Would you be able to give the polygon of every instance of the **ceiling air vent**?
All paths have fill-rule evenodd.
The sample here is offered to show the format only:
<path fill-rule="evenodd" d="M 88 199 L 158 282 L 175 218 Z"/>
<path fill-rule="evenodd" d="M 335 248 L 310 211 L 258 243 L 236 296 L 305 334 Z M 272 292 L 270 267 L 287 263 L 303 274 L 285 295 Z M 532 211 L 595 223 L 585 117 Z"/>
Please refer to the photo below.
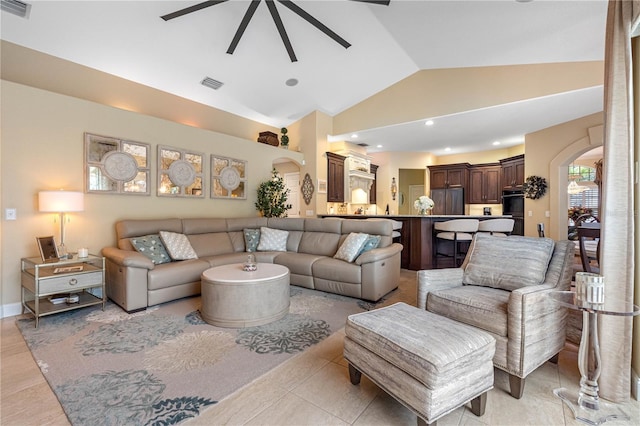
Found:
<path fill-rule="evenodd" d="M 216 80 L 209 77 L 205 77 L 201 82 L 202 85 L 206 86 L 215 90 L 216 90 L 223 86 L 224 83 L 221 82 Z"/>
<path fill-rule="evenodd" d="M 0 5 L 0 10 L 16 15 L 23 18 L 28 18 L 31 7 L 31 4 L 26 3 L 18 0 L 1 0 Z"/>

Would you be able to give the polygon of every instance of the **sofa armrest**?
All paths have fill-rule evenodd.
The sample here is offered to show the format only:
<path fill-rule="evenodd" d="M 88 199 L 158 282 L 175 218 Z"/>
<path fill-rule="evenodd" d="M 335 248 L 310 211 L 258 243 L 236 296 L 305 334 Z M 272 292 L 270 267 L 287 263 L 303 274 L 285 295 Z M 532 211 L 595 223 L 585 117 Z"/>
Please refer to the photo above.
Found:
<path fill-rule="evenodd" d="M 429 292 L 443 289 L 462 286 L 462 283 L 464 271 L 462 268 L 448 268 L 442 269 L 422 270 L 417 272 L 417 300 L 418 308 L 426 310 L 427 300 Z"/>
<path fill-rule="evenodd" d="M 102 251 L 103 256 L 120 266 L 143 268 L 151 270 L 155 266 L 151 260 L 137 251 L 124 250 L 113 247 L 105 247 Z"/>
<path fill-rule="evenodd" d="M 354 263 L 358 265 L 362 265 L 367 263 L 371 263 L 390 258 L 402 251 L 403 247 L 400 243 L 394 243 L 389 246 L 380 248 L 373 249 L 361 254 L 354 262 Z"/>

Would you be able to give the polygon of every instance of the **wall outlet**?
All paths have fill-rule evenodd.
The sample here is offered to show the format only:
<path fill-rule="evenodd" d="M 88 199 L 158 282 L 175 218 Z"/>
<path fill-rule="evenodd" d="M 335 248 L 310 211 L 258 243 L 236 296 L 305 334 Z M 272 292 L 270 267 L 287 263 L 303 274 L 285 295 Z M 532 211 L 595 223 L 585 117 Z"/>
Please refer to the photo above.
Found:
<path fill-rule="evenodd" d="M 314 210 L 306 210 L 306 216 L 313 216 L 314 214 Z"/>
<path fill-rule="evenodd" d="M 545 217 L 548 217 L 546 218 L 550 217 L 550 211 L 545 211 Z"/>
<path fill-rule="evenodd" d="M 528 211 L 528 216 L 531 217 L 533 216 L 533 212 L 532 211 Z"/>
<path fill-rule="evenodd" d="M 17 220 L 17 209 L 13 208 L 9 208 L 5 209 L 5 220 Z"/>

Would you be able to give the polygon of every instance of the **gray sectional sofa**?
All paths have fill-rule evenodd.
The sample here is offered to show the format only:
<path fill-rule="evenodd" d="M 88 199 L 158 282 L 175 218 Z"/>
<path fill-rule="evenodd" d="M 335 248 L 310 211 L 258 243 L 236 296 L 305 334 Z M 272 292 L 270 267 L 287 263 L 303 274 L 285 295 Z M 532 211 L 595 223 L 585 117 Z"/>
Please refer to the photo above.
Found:
<path fill-rule="evenodd" d="M 299 286 L 374 301 L 396 288 L 399 282 L 401 245 L 392 241 L 393 221 L 383 219 L 369 220 L 353 219 L 260 218 L 218 218 L 123 220 L 116 223 L 117 247 L 105 247 L 102 252 L 106 259 L 107 296 L 129 313 L 150 306 L 185 297 L 200 294 L 201 273 L 211 267 L 234 263 L 242 263 L 247 259 L 244 230 L 264 227 L 287 231 L 286 251 L 258 251 L 254 253 L 258 262 L 266 262 L 284 265 L 290 270 L 291 285 Z M 197 259 L 180 260 L 156 265 L 132 246 L 132 238 L 157 234 L 161 231 L 184 234 L 197 254 Z M 333 257 L 350 233 L 362 233 L 381 236 L 378 247 L 361 254 L 352 263 Z"/>

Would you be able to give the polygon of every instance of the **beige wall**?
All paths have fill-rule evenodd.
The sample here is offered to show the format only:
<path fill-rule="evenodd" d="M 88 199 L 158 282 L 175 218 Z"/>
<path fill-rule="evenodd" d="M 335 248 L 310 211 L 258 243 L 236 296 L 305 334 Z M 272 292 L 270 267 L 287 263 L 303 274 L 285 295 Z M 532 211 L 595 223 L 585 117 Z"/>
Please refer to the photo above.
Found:
<path fill-rule="evenodd" d="M 71 222 L 67 225 L 66 242 L 71 250 L 87 245 L 92 253 L 99 253 L 101 248 L 114 243 L 114 222 L 124 218 L 182 217 L 229 217 L 258 215 L 254 206 L 257 186 L 261 181 L 269 179 L 273 161 L 284 157 L 300 165 L 305 157 L 301 153 L 156 118 L 9 82 L 3 80 L 0 87 L 2 94 L 1 164 L 2 208 L 17 208 L 18 221 L 2 221 L 1 259 L 2 285 L 1 305 L 14 304 L 20 302 L 20 257 L 38 255 L 34 237 L 54 234 L 59 242 L 59 223 L 54 223 L 55 215 L 38 213 L 37 192 L 43 190 L 58 189 L 83 190 L 83 133 L 88 132 L 127 139 L 151 144 L 151 196 L 85 194 L 85 211 L 71 214 Z M 156 148 L 157 144 L 175 146 L 207 153 L 206 177 L 208 173 L 208 153 L 248 160 L 247 200 L 239 200 L 168 198 L 156 196 Z"/>
<path fill-rule="evenodd" d="M 525 235 L 537 236 L 537 224 L 542 222 L 545 226 L 546 235 L 555 239 L 566 239 L 567 233 L 567 198 L 566 189 L 568 184 L 567 173 L 569 164 L 578 156 L 602 144 L 602 135 L 603 113 L 597 113 L 588 116 L 529 134 L 525 138 L 525 176 L 538 176 L 543 177 L 547 180 L 548 188 L 547 194 L 537 200 L 525 199 Z M 549 218 L 545 215 L 549 211 Z"/>
<path fill-rule="evenodd" d="M 342 134 L 361 130 L 437 117 L 482 108 L 580 89 L 603 85 L 603 61 L 581 62 L 445 69 L 421 70 L 334 117 L 334 134 Z"/>

